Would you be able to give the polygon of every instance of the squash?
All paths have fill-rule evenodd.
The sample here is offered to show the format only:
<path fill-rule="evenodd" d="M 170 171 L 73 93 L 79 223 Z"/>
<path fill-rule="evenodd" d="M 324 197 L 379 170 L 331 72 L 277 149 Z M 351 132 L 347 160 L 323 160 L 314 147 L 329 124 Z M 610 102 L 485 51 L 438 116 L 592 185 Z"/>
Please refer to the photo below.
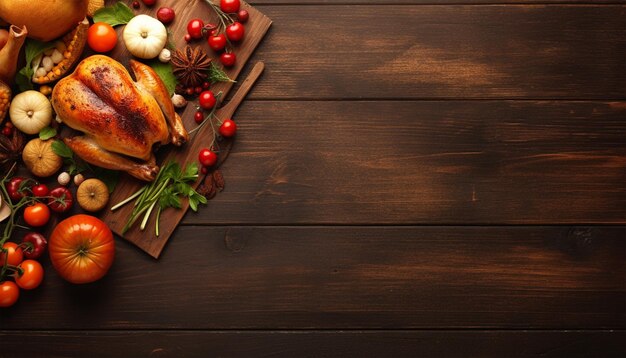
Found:
<path fill-rule="evenodd" d="M 27 143 L 23 150 L 22 158 L 29 171 L 36 176 L 41 177 L 48 177 L 54 174 L 61 169 L 63 162 L 62 158 L 55 153 L 52 149 L 52 144 L 55 140 L 50 140 L 44 141 L 38 138 L 36 138 Z"/>

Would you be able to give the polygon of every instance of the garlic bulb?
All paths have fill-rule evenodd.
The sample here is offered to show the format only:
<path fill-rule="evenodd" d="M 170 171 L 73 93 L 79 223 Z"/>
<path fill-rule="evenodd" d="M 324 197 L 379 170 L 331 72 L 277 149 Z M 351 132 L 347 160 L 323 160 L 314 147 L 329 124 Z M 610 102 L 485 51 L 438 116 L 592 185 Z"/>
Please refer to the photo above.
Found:
<path fill-rule="evenodd" d="M 45 95 L 37 91 L 30 90 L 21 93 L 16 96 L 11 103 L 9 111 L 11 120 L 15 127 L 26 134 L 33 135 L 38 133 L 52 122 L 52 107 L 50 102 Z"/>
<path fill-rule="evenodd" d="M 123 38 L 127 48 L 131 54 L 139 58 L 146 59 L 151 59 L 157 57 L 165 46 L 167 41 L 167 31 L 164 25 L 156 19 L 147 15 L 139 15 L 132 18 L 125 27 L 123 33 Z"/>
<path fill-rule="evenodd" d="M 68 172 L 63 172 L 58 176 L 57 180 L 60 185 L 65 186 L 69 184 L 71 178 Z"/>
<path fill-rule="evenodd" d="M 187 104 L 188 103 L 186 99 L 181 95 L 177 94 L 174 94 L 171 99 L 174 106 L 175 107 L 181 109 L 179 108 L 184 108 Z"/>

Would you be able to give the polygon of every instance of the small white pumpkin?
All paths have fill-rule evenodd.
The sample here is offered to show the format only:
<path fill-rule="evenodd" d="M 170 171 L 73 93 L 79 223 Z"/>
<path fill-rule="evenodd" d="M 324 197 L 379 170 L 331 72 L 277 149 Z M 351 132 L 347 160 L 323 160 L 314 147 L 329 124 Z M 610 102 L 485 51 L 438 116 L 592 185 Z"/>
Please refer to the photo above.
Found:
<path fill-rule="evenodd" d="M 30 90 L 21 93 L 16 96 L 11 103 L 9 111 L 11 121 L 17 129 L 27 134 L 32 135 L 37 134 L 51 123 L 52 119 L 52 107 L 50 102 L 45 95 L 37 91 Z"/>
<path fill-rule="evenodd" d="M 131 54 L 139 58 L 146 59 L 152 59 L 158 56 L 166 45 L 168 35 L 165 26 L 158 20 L 147 15 L 142 14 L 135 17 L 126 25 L 122 35 L 127 48 Z"/>

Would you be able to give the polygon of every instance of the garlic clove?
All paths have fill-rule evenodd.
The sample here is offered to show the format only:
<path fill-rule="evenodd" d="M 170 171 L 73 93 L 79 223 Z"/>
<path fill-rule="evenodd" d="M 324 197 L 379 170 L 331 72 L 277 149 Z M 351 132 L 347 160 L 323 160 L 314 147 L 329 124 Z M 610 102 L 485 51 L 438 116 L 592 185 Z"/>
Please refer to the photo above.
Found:
<path fill-rule="evenodd" d="M 51 58 L 54 64 L 57 64 L 63 60 L 64 58 L 63 54 L 56 49 L 55 48 L 51 55 Z"/>
<path fill-rule="evenodd" d="M 42 63 L 41 63 L 43 67 L 47 72 L 51 71 L 54 66 L 54 64 L 51 58 L 52 57 L 46 56 L 42 58 Z"/>

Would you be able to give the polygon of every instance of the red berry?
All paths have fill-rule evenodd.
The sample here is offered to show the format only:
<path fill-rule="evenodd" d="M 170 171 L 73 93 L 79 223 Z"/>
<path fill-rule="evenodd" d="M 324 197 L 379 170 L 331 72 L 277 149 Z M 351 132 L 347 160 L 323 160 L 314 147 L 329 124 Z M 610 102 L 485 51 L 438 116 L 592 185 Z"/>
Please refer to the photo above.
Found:
<path fill-rule="evenodd" d="M 187 88 L 185 91 L 188 96 L 193 96 L 195 92 L 194 93 L 194 88 Z"/>
<path fill-rule="evenodd" d="M 213 152 L 206 148 L 205 148 L 200 151 L 199 156 L 199 162 L 205 167 L 209 167 L 214 165 L 217 161 L 217 154 Z"/>
<path fill-rule="evenodd" d="M 175 16 L 175 12 L 172 8 L 168 7 L 161 7 L 157 12 L 157 16 L 158 20 L 165 24 L 169 24 L 170 23 L 174 20 Z"/>
<path fill-rule="evenodd" d="M 197 87 L 196 86 L 194 90 L 196 94 L 200 94 L 203 90 L 204 89 L 200 86 Z"/>
<path fill-rule="evenodd" d="M 249 14 L 248 11 L 244 10 L 240 10 L 237 15 L 238 19 L 241 23 L 245 23 L 247 22 L 249 18 Z"/>
<path fill-rule="evenodd" d="M 202 111 L 198 110 L 194 115 L 194 119 L 197 124 L 201 124 L 202 123 L 204 119 L 204 115 Z"/>
<path fill-rule="evenodd" d="M 202 88 L 204 89 L 208 89 L 210 88 L 210 84 L 209 82 L 205 82 L 202 84 Z"/>
<path fill-rule="evenodd" d="M 216 103 L 216 99 L 212 91 L 208 90 L 206 90 L 201 93 L 199 97 L 199 104 L 203 109 L 208 110 L 212 109 L 215 105 Z"/>
<path fill-rule="evenodd" d="M 236 62 L 236 57 L 234 53 L 229 53 L 225 52 L 221 54 L 220 59 L 221 62 L 224 66 L 229 67 L 233 66 Z"/>
<path fill-rule="evenodd" d="M 155 5 L 157 0 L 142 0 L 144 4 L 148 6 L 152 6 Z"/>
<path fill-rule="evenodd" d="M 201 168 L 201 173 L 204 175 L 208 174 L 208 168 L 204 166 L 202 167 Z"/>
<path fill-rule="evenodd" d="M 234 23 L 226 27 L 226 34 L 229 40 L 234 41 L 239 41 L 243 38 L 245 33 L 245 29 L 243 25 L 242 24 L 238 22 L 234 22 Z"/>
<path fill-rule="evenodd" d="M 12 135 L 13 133 L 13 129 L 10 127 L 7 126 L 2 129 L 2 134 L 8 137 Z"/>
<path fill-rule="evenodd" d="M 190 42 L 191 40 L 191 35 L 189 34 L 185 34 L 184 39 L 186 42 Z"/>
<path fill-rule="evenodd" d="M 237 128 L 237 126 L 235 122 L 231 119 L 225 119 L 219 129 L 219 133 L 224 137 L 228 138 L 232 137 L 236 134 Z"/>
<path fill-rule="evenodd" d="M 227 40 L 225 35 L 223 34 L 219 34 L 214 36 L 209 36 L 208 40 L 207 40 L 209 47 L 210 47 L 215 51 L 220 51 L 224 49 L 227 43 Z"/>
<path fill-rule="evenodd" d="M 234 13 L 238 11 L 240 7 L 240 0 L 221 0 L 220 3 L 220 7 L 223 12 L 228 13 Z"/>
<path fill-rule="evenodd" d="M 133 8 L 138 9 L 140 8 L 140 3 L 138 1 L 134 1 L 132 4 Z"/>
<path fill-rule="evenodd" d="M 203 34 L 204 22 L 200 19 L 194 19 L 190 21 L 189 22 L 187 26 L 187 31 L 190 36 L 194 39 L 198 39 L 202 38 Z"/>

